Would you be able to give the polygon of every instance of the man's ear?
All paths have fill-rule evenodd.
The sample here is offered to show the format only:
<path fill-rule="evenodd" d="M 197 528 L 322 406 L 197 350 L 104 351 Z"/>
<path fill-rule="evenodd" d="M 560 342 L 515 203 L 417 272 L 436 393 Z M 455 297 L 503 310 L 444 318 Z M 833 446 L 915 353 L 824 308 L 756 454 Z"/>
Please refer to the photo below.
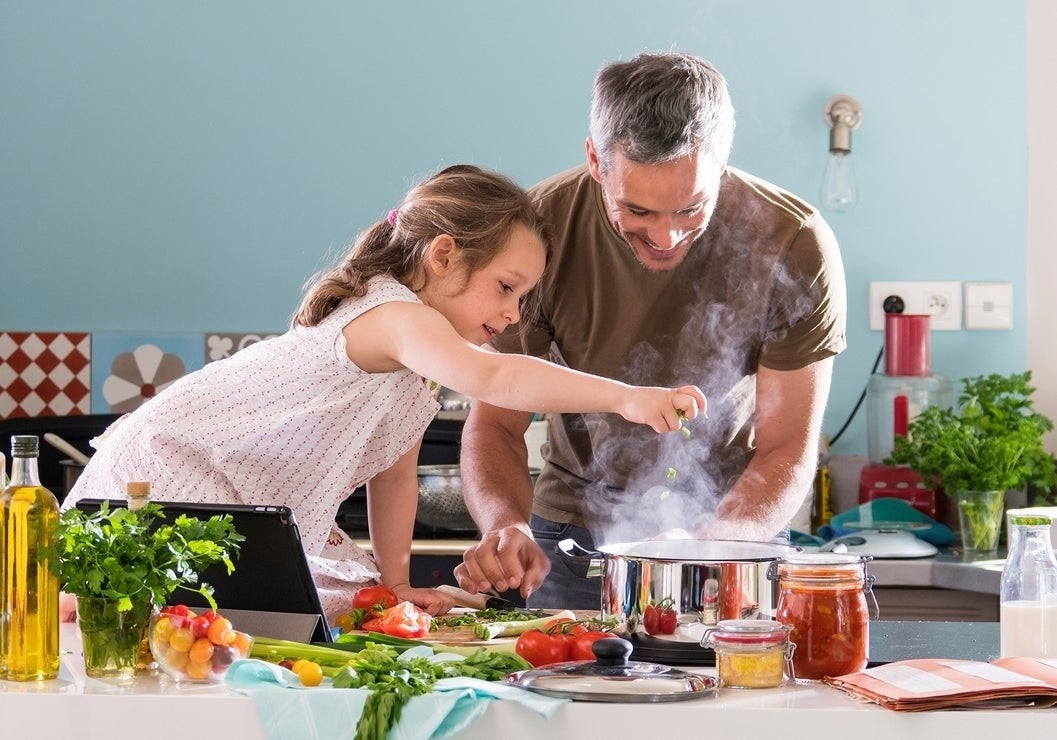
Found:
<path fill-rule="evenodd" d="M 453 238 L 447 234 L 440 234 L 433 239 L 427 249 L 426 262 L 431 272 L 437 275 L 444 275 L 451 271 L 456 266 L 458 255 L 458 248 Z"/>
<path fill-rule="evenodd" d="M 599 159 L 593 141 L 591 137 L 587 137 L 585 141 L 586 156 L 590 174 L 597 182 L 601 183 L 601 168 Z"/>

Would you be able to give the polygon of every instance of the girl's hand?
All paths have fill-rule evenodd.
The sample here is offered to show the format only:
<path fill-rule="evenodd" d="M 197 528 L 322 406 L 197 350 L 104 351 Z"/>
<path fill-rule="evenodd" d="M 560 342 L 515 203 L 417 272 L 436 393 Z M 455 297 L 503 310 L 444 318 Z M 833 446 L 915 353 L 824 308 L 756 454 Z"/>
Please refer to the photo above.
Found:
<path fill-rule="evenodd" d="M 437 616 L 448 612 L 454 605 L 454 599 L 448 595 L 430 588 L 416 588 L 403 584 L 392 589 L 402 601 L 409 601 L 433 616 Z"/>
<path fill-rule="evenodd" d="M 660 434 L 678 430 L 683 420 L 693 420 L 699 413 L 704 414 L 707 407 L 707 401 L 702 391 L 697 386 L 682 386 L 675 389 L 636 387 L 628 394 L 623 408 L 620 412 L 623 417 L 629 421 L 648 425 Z"/>

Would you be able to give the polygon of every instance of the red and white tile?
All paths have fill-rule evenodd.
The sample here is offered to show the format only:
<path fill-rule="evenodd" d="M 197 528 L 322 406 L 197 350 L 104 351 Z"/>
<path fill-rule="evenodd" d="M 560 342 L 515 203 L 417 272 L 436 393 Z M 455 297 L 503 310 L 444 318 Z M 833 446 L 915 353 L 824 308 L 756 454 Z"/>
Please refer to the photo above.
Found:
<path fill-rule="evenodd" d="M 84 332 L 0 332 L 0 418 L 79 415 L 91 413 L 91 334 Z"/>

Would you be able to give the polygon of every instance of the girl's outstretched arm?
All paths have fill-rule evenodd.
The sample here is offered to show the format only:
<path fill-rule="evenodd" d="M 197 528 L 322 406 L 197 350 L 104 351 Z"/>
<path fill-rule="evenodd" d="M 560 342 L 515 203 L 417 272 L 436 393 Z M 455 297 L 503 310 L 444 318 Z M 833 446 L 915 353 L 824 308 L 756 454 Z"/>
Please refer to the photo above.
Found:
<path fill-rule="evenodd" d="M 395 302 L 381 305 L 358 317 L 346 329 L 350 358 L 363 369 L 378 372 L 406 367 L 448 388 L 498 406 L 524 411 L 585 413 L 598 412 L 617 412 L 630 421 L 648 425 L 658 432 L 679 430 L 682 418 L 692 419 L 705 410 L 706 400 L 700 389 L 692 385 L 670 388 L 636 386 L 566 368 L 534 357 L 498 353 L 466 341 L 438 311 L 420 304 Z"/>

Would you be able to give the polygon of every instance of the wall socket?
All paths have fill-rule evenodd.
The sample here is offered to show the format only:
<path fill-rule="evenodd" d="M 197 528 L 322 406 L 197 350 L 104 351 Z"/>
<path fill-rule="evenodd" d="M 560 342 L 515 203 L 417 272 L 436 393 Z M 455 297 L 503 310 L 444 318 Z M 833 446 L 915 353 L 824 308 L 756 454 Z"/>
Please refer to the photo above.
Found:
<path fill-rule="evenodd" d="M 893 312 L 909 314 L 927 314 L 931 316 L 930 326 L 932 330 L 960 330 L 962 326 L 962 294 L 961 283 L 957 281 L 911 281 L 907 282 L 870 282 L 869 287 L 869 307 L 870 329 L 875 330 L 883 330 L 886 301 L 892 306 L 902 304 L 902 310 Z"/>

